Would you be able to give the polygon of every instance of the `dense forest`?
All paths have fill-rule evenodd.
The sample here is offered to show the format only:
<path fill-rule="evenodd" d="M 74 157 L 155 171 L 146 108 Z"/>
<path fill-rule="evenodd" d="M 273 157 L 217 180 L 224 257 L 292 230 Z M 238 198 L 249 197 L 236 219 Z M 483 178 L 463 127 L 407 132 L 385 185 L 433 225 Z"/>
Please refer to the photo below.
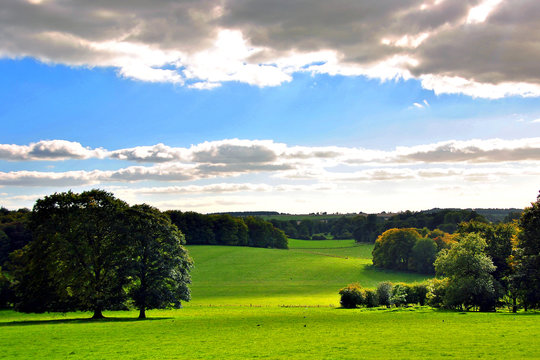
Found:
<path fill-rule="evenodd" d="M 329 217 L 314 216 L 310 218 L 299 220 L 285 220 L 271 219 L 270 222 L 276 227 L 284 231 L 287 236 L 293 238 L 319 240 L 328 238 L 339 239 L 349 239 L 353 238 L 358 242 L 368 242 L 373 243 L 382 232 L 395 228 L 424 228 L 431 231 L 437 229 L 450 233 L 454 233 L 461 222 L 474 221 L 489 223 L 488 219 L 472 210 L 450 209 L 434 209 L 425 211 L 415 212 L 408 211 L 387 216 L 386 214 L 350 215 L 338 217 Z"/>

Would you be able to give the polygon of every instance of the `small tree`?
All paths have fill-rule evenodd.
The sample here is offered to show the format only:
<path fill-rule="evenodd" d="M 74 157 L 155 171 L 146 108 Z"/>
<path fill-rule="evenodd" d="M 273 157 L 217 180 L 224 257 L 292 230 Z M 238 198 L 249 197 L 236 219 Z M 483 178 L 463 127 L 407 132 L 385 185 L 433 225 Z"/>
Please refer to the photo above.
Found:
<path fill-rule="evenodd" d="M 347 308 L 354 308 L 358 306 L 363 304 L 365 300 L 364 290 L 359 284 L 355 283 L 356 284 L 351 284 L 344 288 L 340 289 L 339 293 L 341 297 L 340 303 L 342 307 Z"/>
<path fill-rule="evenodd" d="M 446 306 L 459 308 L 464 308 L 468 310 L 473 307 L 479 307 L 481 311 L 491 311 L 495 306 L 497 296 L 495 289 L 494 279 L 491 274 L 495 269 L 492 260 L 486 255 L 484 251 L 487 246 L 485 240 L 475 233 L 470 233 L 461 237 L 459 242 L 448 251 L 444 250 L 439 254 L 435 263 L 435 268 L 438 275 L 448 276 L 449 281 L 444 298 L 444 302 Z"/>
<path fill-rule="evenodd" d="M 389 307 L 392 303 L 391 302 L 392 292 L 393 286 L 391 282 L 385 281 L 387 282 L 382 282 L 378 284 L 376 291 L 379 305 L 381 306 L 385 306 Z"/>

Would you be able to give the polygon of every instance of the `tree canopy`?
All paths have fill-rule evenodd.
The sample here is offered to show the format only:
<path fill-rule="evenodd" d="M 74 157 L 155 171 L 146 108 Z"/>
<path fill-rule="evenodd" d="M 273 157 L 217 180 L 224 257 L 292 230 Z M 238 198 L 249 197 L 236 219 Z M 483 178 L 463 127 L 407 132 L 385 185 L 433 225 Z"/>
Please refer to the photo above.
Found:
<path fill-rule="evenodd" d="M 13 288 L 16 294 L 15 309 L 27 312 L 84 310 L 93 311 L 93 318 L 103 318 L 102 310 L 125 308 L 129 296 L 140 310 L 140 317 L 144 318 L 146 308 L 180 306 L 180 300 L 190 300 L 190 294 L 187 286 L 190 282 L 189 272 L 193 263 L 182 246 L 183 236 L 171 222 L 169 218 L 158 210 L 147 205 L 138 205 L 131 207 L 111 194 L 101 190 L 91 190 L 79 194 L 71 192 L 53 194 L 37 201 L 31 215 L 32 241 L 25 247 L 12 253 Z"/>
<path fill-rule="evenodd" d="M 171 222 L 169 217 L 158 210 L 148 205 L 136 205 L 127 210 L 125 216 L 126 226 L 130 231 L 126 234 L 130 250 L 131 264 L 130 273 L 133 278 L 133 283 L 130 287 L 129 293 L 140 312 L 139 318 L 146 318 L 145 309 L 173 307 L 177 308 L 181 306 L 181 300 L 189 301 L 191 297 L 188 285 L 191 281 L 189 271 L 192 267 L 193 263 L 182 244 L 185 243 L 183 234 Z"/>
<path fill-rule="evenodd" d="M 475 306 L 479 307 L 481 311 L 488 311 L 494 309 L 496 303 L 497 297 L 495 285 L 495 280 L 491 274 L 496 270 L 490 257 L 486 255 L 484 251 L 487 245 L 484 239 L 479 235 L 475 233 L 470 233 L 460 237 L 455 245 L 449 250 L 442 250 L 435 262 L 435 268 L 438 275 L 448 277 L 448 283 L 443 300 L 446 307 L 453 308 L 464 308 L 467 310 Z"/>

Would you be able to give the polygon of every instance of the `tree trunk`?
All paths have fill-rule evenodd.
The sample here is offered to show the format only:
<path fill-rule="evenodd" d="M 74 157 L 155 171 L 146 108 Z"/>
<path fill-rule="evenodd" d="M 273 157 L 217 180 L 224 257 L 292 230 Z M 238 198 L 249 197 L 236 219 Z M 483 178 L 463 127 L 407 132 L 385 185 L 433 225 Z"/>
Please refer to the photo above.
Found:
<path fill-rule="evenodd" d="M 515 313 L 517 312 L 517 304 L 516 297 L 513 297 L 513 301 L 512 312 Z"/>
<path fill-rule="evenodd" d="M 92 317 L 92 319 L 103 319 L 104 317 L 102 313 L 102 312 L 101 308 L 96 308 L 95 310 L 94 308 L 94 313 Z"/>
<path fill-rule="evenodd" d="M 146 319 L 145 306 L 140 307 L 140 311 L 138 319 Z"/>

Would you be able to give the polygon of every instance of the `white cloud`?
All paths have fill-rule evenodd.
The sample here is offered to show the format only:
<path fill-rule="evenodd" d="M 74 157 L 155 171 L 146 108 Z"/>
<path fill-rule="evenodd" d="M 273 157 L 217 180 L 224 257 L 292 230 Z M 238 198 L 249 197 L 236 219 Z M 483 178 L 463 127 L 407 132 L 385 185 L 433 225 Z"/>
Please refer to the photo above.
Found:
<path fill-rule="evenodd" d="M 276 86 L 291 80 L 294 72 L 304 71 L 334 75 L 355 76 L 361 75 L 382 80 L 419 78 L 424 87 L 438 93 L 458 93 L 475 97 L 496 98 L 511 96 L 540 96 L 540 79 L 536 59 L 540 58 L 539 47 L 530 45 L 537 43 L 537 19 L 540 3 L 535 0 L 521 0 L 518 6 L 507 0 L 428 1 L 418 0 L 395 0 L 378 2 L 339 0 L 330 3 L 320 0 L 271 3 L 267 1 L 225 0 L 217 2 L 211 0 L 191 1 L 128 2 L 116 0 L 98 3 L 79 0 L 64 2 L 59 0 L 9 1 L 3 5 L 0 15 L 0 56 L 15 58 L 29 56 L 47 62 L 90 67 L 115 67 L 120 76 L 151 82 L 169 82 L 197 89 L 212 89 L 227 81 L 237 81 L 257 86 Z"/>
<path fill-rule="evenodd" d="M 95 187 L 103 188 L 132 203 L 145 202 L 164 209 L 188 209 L 203 212 L 263 209 L 290 212 L 334 211 L 372 211 L 414 209 L 437 207 L 499 207 L 526 206 L 536 193 L 540 174 L 540 137 L 511 140 L 494 139 L 461 141 L 454 140 L 414 146 L 401 147 L 388 151 L 361 148 L 332 146 L 324 147 L 293 146 L 268 140 L 249 140 L 229 139 L 196 144 L 189 147 L 173 147 L 161 144 L 113 150 L 89 149 L 77 143 L 52 141 L 26 145 L 0 145 L 5 158 L 17 161 L 36 159 L 62 160 L 69 158 L 90 159 L 89 155 L 103 158 L 103 162 L 98 160 L 76 162 L 80 166 L 86 166 L 86 170 L 56 171 L 23 170 L 0 173 L 1 205 L 16 208 L 24 206 L 30 207 L 40 193 Z M 115 160 L 132 161 L 135 165 L 114 169 Z M 105 161 L 107 170 L 98 169 Z M 36 164 L 28 162 L 28 168 L 32 169 Z"/>
<path fill-rule="evenodd" d="M 87 147 L 83 147 L 80 143 L 61 140 L 44 140 L 28 145 L 0 144 L 0 159 L 13 161 L 28 160 L 58 160 L 77 159 L 100 158 L 106 157 L 107 153 L 103 148 L 93 149 Z"/>

